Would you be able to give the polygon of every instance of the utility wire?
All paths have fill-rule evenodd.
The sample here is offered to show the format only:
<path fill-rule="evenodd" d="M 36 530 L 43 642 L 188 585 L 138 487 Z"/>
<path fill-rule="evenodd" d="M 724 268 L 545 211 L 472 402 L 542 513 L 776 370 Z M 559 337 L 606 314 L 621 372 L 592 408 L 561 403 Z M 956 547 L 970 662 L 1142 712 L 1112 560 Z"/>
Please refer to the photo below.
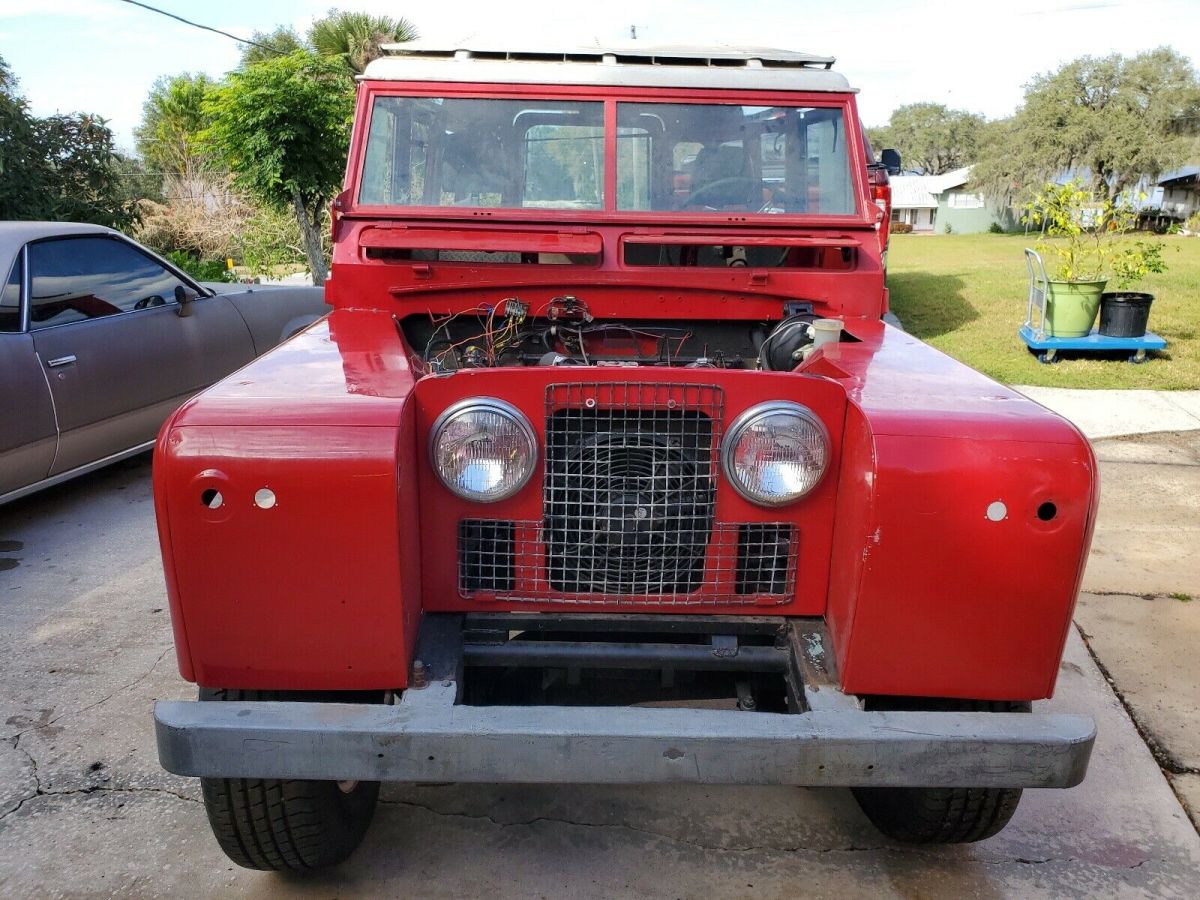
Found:
<path fill-rule="evenodd" d="M 252 40 L 240 37 L 216 28 L 201 24 L 187 19 L 175 14 L 136 0 L 123 0 L 121 1 L 167 17 L 192 27 L 208 31 L 231 39 L 242 44 L 247 44 L 274 53 L 283 55 L 282 51 L 274 47 Z"/>

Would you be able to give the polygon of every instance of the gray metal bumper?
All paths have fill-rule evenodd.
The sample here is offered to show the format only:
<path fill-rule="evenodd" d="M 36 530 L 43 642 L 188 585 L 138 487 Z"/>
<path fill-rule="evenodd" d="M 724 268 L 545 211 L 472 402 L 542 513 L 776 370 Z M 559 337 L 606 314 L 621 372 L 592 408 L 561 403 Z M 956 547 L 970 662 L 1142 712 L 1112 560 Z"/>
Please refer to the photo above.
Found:
<path fill-rule="evenodd" d="M 503 783 L 640 783 L 671 782 L 845 786 L 1071 787 L 1083 781 L 1096 731 L 1090 717 L 1068 715 L 928 712 L 867 712 L 844 709 L 781 714 L 671 708 L 473 707 L 454 704 L 454 688 L 436 683 L 421 691 L 409 690 L 397 706 L 270 702 L 158 702 L 154 708 L 161 765 L 177 775 L 195 776 Z"/>

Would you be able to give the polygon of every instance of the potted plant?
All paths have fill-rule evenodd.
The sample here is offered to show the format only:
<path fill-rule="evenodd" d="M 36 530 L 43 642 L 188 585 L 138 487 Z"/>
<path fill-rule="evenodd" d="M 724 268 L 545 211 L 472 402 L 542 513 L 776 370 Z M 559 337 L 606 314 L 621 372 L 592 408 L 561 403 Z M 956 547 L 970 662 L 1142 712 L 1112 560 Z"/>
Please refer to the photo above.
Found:
<path fill-rule="evenodd" d="M 1099 334 L 1113 337 L 1141 337 L 1146 333 L 1150 308 L 1154 298 L 1153 294 L 1126 290 L 1149 274 L 1165 272 L 1167 267 L 1163 257 L 1164 244 L 1160 241 L 1148 241 L 1138 240 L 1127 246 L 1112 259 L 1111 268 L 1116 278 L 1118 291 L 1102 293 L 1101 300 Z"/>
<path fill-rule="evenodd" d="M 1064 184 L 1049 184 L 1024 208 L 1027 220 L 1043 228 L 1037 247 L 1040 254 L 1053 263 L 1049 268 L 1045 328 L 1048 335 L 1059 337 L 1079 337 L 1089 334 L 1101 305 L 1103 292 L 1112 274 L 1125 288 L 1148 272 L 1163 270 L 1161 243 L 1138 241 L 1131 245 L 1122 242 L 1122 236 L 1136 225 L 1136 212 L 1129 206 L 1108 200 L 1096 201 L 1079 180 Z"/>

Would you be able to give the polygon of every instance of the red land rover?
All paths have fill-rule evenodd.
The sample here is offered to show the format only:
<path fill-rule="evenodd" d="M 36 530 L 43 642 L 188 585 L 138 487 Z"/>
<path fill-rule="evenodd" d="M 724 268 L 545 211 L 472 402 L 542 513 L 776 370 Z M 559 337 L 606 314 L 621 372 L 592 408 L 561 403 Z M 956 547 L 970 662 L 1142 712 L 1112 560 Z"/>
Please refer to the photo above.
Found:
<path fill-rule="evenodd" d="M 879 829 L 900 841 L 955 842 L 988 838 L 1008 822 L 1024 787 L 1072 787 L 1084 777 L 1095 729 L 1089 717 L 1030 712 L 1053 689 L 1096 513 L 1096 461 L 1072 424 L 879 320 L 888 303 L 882 263 L 886 191 L 867 153 L 853 91 L 827 58 L 777 50 L 712 51 L 678 48 L 521 52 L 396 46 L 369 67 L 361 82 L 345 187 L 335 204 L 330 316 L 183 406 L 162 429 L 155 460 L 156 501 L 180 671 L 200 686 L 200 701 L 156 704 L 160 760 L 173 773 L 201 777 L 208 814 L 221 848 L 244 867 L 306 870 L 342 861 L 363 837 L 382 780 L 591 783 L 693 782 L 849 786 Z"/>

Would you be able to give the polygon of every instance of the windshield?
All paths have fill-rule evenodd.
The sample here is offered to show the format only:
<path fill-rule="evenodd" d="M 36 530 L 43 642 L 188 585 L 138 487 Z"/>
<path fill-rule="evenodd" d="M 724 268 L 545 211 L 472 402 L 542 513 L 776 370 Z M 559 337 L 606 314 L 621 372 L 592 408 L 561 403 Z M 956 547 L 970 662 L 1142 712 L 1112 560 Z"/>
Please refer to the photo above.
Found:
<path fill-rule="evenodd" d="M 501 207 L 512 208 L 603 209 L 603 103 L 526 100 L 420 98 L 385 96 L 374 101 L 359 201 L 369 205 Z"/>
<path fill-rule="evenodd" d="M 372 109 L 358 200 L 363 205 L 648 212 L 855 215 L 856 209 L 843 110 L 839 107 L 793 107 L 698 103 L 616 103 L 616 160 L 616 197 L 605 197 L 604 102 L 527 99 L 483 99 L 376 96 Z"/>
<path fill-rule="evenodd" d="M 852 215 L 855 209 L 842 109 L 834 108 L 770 107 L 708 104 L 622 103 L 618 105 L 618 208 L 622 210 L 677 211 L 735 211 L 769 213 Z"/>

